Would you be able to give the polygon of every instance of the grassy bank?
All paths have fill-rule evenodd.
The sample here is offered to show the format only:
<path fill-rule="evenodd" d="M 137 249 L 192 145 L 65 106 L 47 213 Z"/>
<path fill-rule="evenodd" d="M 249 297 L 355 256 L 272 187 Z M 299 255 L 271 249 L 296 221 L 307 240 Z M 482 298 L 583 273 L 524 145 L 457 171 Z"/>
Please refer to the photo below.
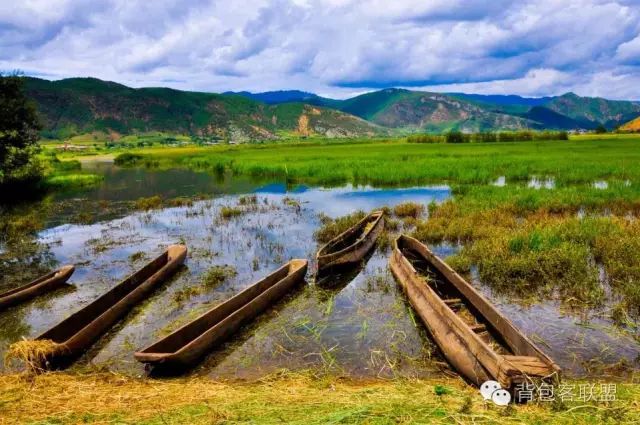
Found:
<path fill-rule="evenodd" d="M 156 167 L 180 167 L 221 172 L 226 170 L 238 174 L 287 179 L 292 182 L 301 182 L 315 184 L 341 184 L 345 183 L 389 185 L 419 184 L 445 181 L 457 184 L 477 184 L 490 182 L 501 176 L 512 182 L 525 181 L 534 176 L 542 177 L 553 176 L 556 185 L 591 183 L 600 179 L 612 179 L 623 182 L 627 180 L 636 181 L 640 176 L 640 167 L 634 166 L 640 163 L 639 137 L 630 136 L 626 138 L 538 142 L 449 145 L 437 144 L 413 144 L 398 140 L 367 142 L 306 142 L 294 144 L 219 146 L 206 148 L 184 148 L 150 149 L 134 151 L 138 156 L 129 164 Z"/>
<path fill-rule="evenodd" d="M 293 374 L 272 375 L 257 382 L 215 382 L 205 378 L 162 380 L 137 379 L 113 374 L 74 375 L 59 373 L 51 373 L 29 380 L 14 375 L 0 376 L 0 423 L 33 423 L 46 424 L 85 423 L 207 424 L 216 423 L 297 423 L 304 424 L 353 423 L 502 423 L 592 424 L 609 423 L 633 423 L 640 420 L 640 409 L 637 403 L 640 387 L 632 384 L 617 384 L 616 400 L 607 403 L 578 400 L 577 391 L 575 401 L 521 405 L 502 408 L 483 401 L 478 391 L 457 380 L 449 378 L 428 380 L 364 381 L 328 377 L 317 379 L 307 375 Z"/>

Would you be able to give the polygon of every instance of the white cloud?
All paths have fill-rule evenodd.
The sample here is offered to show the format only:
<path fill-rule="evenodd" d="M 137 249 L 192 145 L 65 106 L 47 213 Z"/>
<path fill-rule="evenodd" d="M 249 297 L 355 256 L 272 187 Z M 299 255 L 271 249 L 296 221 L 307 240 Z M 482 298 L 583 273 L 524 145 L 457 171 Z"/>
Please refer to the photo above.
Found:
<path fill-rule="evenodd" d="M 528 96 L 558 95 L 570 90 L 572 86 L 576 83 L 574 76 L 569 73 L 559 71 L 552 69 L 537 69 L 528 71 L 524 77 L 520 78 L 471 83 L 441 85 L 428 87 L 422 89 L 443 92 L 462 92 L 480 94 L 512 94 L 516 93 L 521 95 Z"/>
<path fill-rule="evenodd" d="M 258 0 L 250 2 L 235 0 L 158 1 L 108 0 L 98 2 L 82 0 L 28 0 L 0 5 L 0 69 L 22 69 L 28 73 L 64 77 L 89 75 L 133 85 L 168 85 L 176 88 L 214 91 L 237 90 L 264 90 L 296 88 L 342 97 L 369 89 L 393 85 L 439 90 L 449 87 L 486 93 L 511 93 L 527 95 L 546 95 L 572 90 L 580 94 L 596 93 L 615 98 L 640 98 L 640 85 L 625 85 L 636 80 L 640 70 L 640 12 L 632 0 L 543 0 L 478 2 L 467 0 L 414 0 L 390 2 L 379 0 Z"/>

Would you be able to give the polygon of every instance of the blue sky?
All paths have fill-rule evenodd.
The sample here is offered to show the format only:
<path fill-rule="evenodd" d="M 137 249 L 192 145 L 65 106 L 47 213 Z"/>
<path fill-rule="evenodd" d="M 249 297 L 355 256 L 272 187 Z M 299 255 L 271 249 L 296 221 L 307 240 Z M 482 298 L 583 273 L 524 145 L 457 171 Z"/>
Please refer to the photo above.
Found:
<path fill-rule="evenodd" d="M 395 86 L 436 91 L 452 91 L 533 96 L 555 95 L 570 91 L 583 95 L 622 99 L 640 99 L 640 0 L 560 0 L 486 1 L 428 0 L 417 1 L 339 0 L 208 1 L 146 0 L 7 0 L 0 3 L 0 70 L 22 70 L 25 74 L 51 79 L 79 76 L 92 76 L 135 86 L 162 86 L 201 91 L 251 90 L 258 91 L 295 88 L 341 98 L 383 87 Z"/>

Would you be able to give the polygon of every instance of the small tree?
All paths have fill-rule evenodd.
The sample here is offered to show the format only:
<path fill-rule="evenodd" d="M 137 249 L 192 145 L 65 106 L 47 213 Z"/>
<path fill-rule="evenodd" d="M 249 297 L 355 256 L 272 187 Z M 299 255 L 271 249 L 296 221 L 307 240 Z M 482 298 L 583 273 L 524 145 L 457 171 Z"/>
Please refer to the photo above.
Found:
<path fill-rule="evenodd" d="M 606 127 L 602 124 L 598 125 L 594 130 L 596 134 L 603 134 L 607 133 L 607 131 Z"/>
<path fill-rule="evenodd" d="M 455 130 L 453 130 L 446 134 L 446 143 L 463 143 L 465 142 L 465 138 L 463 134 L 459 131 Z"/>
<path fill-rule="evenodd" d="M 32 182 L 38 180 L 42 177 L 42 170 L 35 156 L 37 152 L 38 133 L 41 127 L 35 107 L 27 98 L 24 92 L 24 79 L 16 75 L 0 75 L 0 186 L 8 186 L 23 182 Z"/>

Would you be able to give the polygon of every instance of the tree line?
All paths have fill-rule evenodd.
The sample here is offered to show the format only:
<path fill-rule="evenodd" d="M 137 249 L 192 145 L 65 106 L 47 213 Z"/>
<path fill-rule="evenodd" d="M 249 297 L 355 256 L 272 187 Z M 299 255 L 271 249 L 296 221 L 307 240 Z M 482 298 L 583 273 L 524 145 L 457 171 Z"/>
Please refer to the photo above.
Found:
<path fill-rule="evenodd" d="M 567 131 L 538 131 L 524 130 L 522 131 L 481 132 L 477 133 L 463 133 L 459 131 L 453 131 L 443 134 L 417 134 L 408 136 L 406 140 L 410 143 L 483 143 L 506 142 L 532 141 L 553 140 L 568 140 L 569 138 Z"/>
<path fill-rule="evenodd" d="M 0 201 L 5 200 L 13 193 L 19 193 L 31 185 L 36 184 L 42 179 L 43 173 L 42 165 L 37 159 L 39 132 L 42 127 L 34 104 L 24 95 L 24 80 L 18 75 L 0 75 L 0 191 L 3 195 Z"/>

